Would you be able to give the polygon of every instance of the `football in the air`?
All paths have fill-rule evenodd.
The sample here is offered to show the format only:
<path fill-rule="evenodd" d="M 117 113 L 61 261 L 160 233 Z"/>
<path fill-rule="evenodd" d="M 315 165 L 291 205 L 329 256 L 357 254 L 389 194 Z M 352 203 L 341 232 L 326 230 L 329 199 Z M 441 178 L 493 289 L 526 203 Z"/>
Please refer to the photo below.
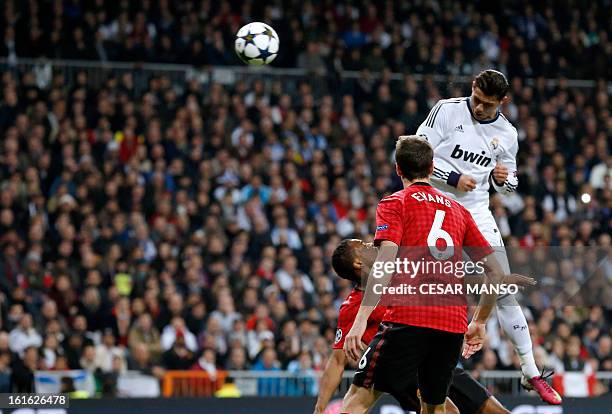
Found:
<path fill-rule="evenodd" d="M 279 49 L 279 37 L 273 28 L 266 24 L 261 22 L 252 22 L 240 28 L 236 35 L 235 44 L 235 50 L 239 58 L 248 65 L 263 65 L 271 63 L 277 56 Z"/>

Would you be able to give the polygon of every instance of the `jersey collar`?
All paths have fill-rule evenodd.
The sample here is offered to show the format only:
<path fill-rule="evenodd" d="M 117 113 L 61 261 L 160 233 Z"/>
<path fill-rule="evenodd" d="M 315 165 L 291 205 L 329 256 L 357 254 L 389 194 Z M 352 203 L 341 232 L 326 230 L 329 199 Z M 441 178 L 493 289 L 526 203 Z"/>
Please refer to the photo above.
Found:
<path fill-rule="evenodd" d="M 499 108 L 497 111 L 496 115 L 493 119 L 485 121 L 481 121 L 476 118 L 473 113 L 472 110 L 470 101 L 471 101 L 470 97 L 469 96 L 466 100 L 467 105 L 472 118 L 481 124 L 489 124 L 494 122 L 499 118 L 500 114 Z"/>
<path fill-rule="evenodd" d="M 412 183 L 410 186 L 427 186 L 431 187 L 431 185 L 430 183 L 417 181 L 417 182 Z"/>

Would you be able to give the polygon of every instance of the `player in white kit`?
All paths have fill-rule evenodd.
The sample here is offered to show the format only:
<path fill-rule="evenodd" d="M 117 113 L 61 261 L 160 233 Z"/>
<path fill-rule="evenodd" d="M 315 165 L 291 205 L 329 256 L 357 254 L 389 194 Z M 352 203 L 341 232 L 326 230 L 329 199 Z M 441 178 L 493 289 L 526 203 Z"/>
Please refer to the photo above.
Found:
<path fill-rule="evenodd" d="M 502 194 L 514 193 L 518 185 L 516 159 L 518 148 L 517 131 L 500 111 L 500 105 L 508 101 L 509 84 L 503 73 L 493 70 L 485 70 L 476 76 L 472 84 L 472 95 L 468 97 L 440 100 L 432 109 L 427 117 L 417 130 L 417 134 L 426 138 L 434 149 L 434 171 L 431 182 L 434 186 L 459 202 L 469 210 L 483 235 L 498 252 L 498 259 L 507 273 L 511 273 L 502 238 L 489 207 L 489 185 Z M 523 376 L 522 384 L 525 388 L 536 391 L 545 402 L 556 405 L 561 403 L 561 397 L 548 385 L 536 366 L 532 350 L 532 344 L 526 319 L 516 299 L 511 295 L 498 299 L 497 313 L 500 325 L 513 344 L 520 359 Z"/>

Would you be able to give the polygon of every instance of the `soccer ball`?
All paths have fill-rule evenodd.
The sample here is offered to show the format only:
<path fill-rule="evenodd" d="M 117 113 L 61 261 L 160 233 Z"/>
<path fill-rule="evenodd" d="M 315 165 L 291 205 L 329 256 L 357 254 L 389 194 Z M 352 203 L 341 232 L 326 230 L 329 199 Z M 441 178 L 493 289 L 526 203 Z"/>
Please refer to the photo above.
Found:
<path fill-rule="evenodd" d="M 261 22 L 252 22 L 240 28 L 236 35 L 235 46 L 235 50 L 239 58 L 248 65 L 263 65 L 268 64 L 276 58 L 279 50 L 279 37 L 273 28 L 266 24 Z"/>

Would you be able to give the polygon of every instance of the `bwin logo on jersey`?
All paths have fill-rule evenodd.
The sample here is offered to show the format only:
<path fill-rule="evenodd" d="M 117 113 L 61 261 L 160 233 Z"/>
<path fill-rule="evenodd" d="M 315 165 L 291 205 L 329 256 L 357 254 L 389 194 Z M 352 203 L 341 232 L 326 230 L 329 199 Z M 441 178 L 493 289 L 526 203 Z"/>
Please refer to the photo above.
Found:
<path fill-rule="evenodd" d="M 459 144 L 457 144 L 451 153 L 451 157 L 457 159 L 461 159 L 467 162 L 486 167 L 488 167 L 492 161 L 490 157 L 485 157 L 486 152 L 482 150 L 481 155 L 461 148 Z"/>

